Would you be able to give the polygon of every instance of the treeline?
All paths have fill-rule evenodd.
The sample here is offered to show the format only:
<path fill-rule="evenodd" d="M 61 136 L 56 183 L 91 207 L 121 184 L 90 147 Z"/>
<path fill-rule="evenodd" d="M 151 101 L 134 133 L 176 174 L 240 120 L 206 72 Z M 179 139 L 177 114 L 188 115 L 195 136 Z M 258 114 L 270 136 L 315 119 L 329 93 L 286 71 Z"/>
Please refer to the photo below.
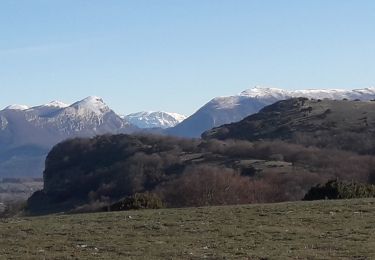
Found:
<path fill-rule="evenodd" d="M 6 184 L 7 183 L 24 183 L 39 182 L 43 182 L 43 179 L 41 178 L 2 178 L 1 180 L 0 178 L 0 183 Z"/>
<path fill-rule="evenodd" d="M 264 160 L 274 160 L 290 162 L 295 166 L 299 166 L 316 173 L 327 178 L 339 178 L 345 180 L 354 180 L 362 182 L 368 182 L 375 173 L 375 157 L 371 155 L 360 155 L 353 152 L 334 149 L 324 149 L 311 146 L 307 146 L 279 141 L 259 141 L 253 142 L 238 140 L 231 140 L 221 141 L 213 139 L 202 143 L 208 152 L 220 154 L 233 158 L 252 158 Z"/>
<path fill-rule="evenodd" d="M 351 151 L 361 154 L 375 155 L 375 134 L 372 130 L 368 132 L 358 130 L 358 132 L 348 132 L 342 129 L 337 129 L 334 131 L 325 131 L 323 130 L 319 132 L 319 135 L 312 136 L 311 134 L 303 133 L 302 132 L 293 134 L 291 141 L 298 144 L 313 146 L 324 148 L 330 148 Z"/>
<path fill-rule="evenodd" d="M 157 197 L 163 206 L 175 207 L 273 202 L 301 200 L 311 187 L 338 178 L 344 181 L 353 181 L 361 183 L 370 183 L 375 181 L 375 160 L 373 156 L 332 149 L 321 149 L 278 141 L 256 142 L 233 140 L 220 141 L 216 140 L 194 140 L 160 136 L 146 135 L 131 136 L 127 135 L 106 135 L 88 139 L 74 139 L 66 141 L 54 147 L 47 157 L 44 175 L 44 190 L 36 193 L 29 199 L 28 208 L 31 212 L 54 211 L 63 211 L 75 209 L 87 209 L 94 210 L 106 208 L 111 205 L 126 200 L 127 207 L 131 208 L 130 203 L 136 194 L 152 194 L 151 199 Z"/>

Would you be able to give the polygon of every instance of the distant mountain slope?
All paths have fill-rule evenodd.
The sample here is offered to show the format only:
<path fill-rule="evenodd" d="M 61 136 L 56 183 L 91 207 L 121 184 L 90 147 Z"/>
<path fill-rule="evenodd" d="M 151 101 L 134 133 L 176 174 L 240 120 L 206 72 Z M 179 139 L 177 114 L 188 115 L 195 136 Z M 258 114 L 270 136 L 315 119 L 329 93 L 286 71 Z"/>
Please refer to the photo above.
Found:
<path fill-rule="evenodd" d="M 89 97 L 70 105 L 56 101 L 43 105 L 30 108 L 26 108 L 26 106 L 12 106 L 0 111 L 0 177 L 33 176 L 41 176 L 44 164 L 44 160 L 47 153 L 52 146 L 65 139 L 76 137 L 89 137 L 100 134 L 113 133 L 129 133 L 138 129 L 119 116 L 106 105 L 100 97 Z"/>
<path fill-rule="evenodd" d="M 362 101 L 328 100 L 309 100 L 305 98 L 294 98 L 287 100 L 278 102 L 264 108 L 258 113 L 250 116 L 239 122 L 225 125 L 215 128 L 204 133 L 202 138 L 209 139 L 243 139 L 252 141 L 266 139 L 278 139 L 287 140 L 298 143 L 351 150 L 363 153 L 368 153 L 375 154 L 375 101 L 361 102 Z"/>
<path fill-rule="evenodd" d="M 173 127 L 180 123 L 187 118 L 186 117 L 186 116 L 175 113 L 165 112 L 160 111 L 154 112 L 148 112 L 142 111 L 144 112 L 133 113 L 122 117 L 130 123 L 140 128 L 168 128 Z"/>
<path fill-rule="evenodd" d="M 304 97 L 318 99 L 335 99 L 339 100 L 346 99 L 352 100 L 359 99 L 365 101 L 375 99 L 375 88 L 369 88 L 354 90 L 304 90 L 290 91 L 274 88 L 264 88 L 257 87 L 244 91 L 237 96 L 221 97 L 215 98 L 202 107 L 198 111 L 176 126 L 166 131 L 168 134 L 186 137 L 199 137 L 205 131 L 221 125 L 239 121 L 248 116 L 257 112 L 264 107 L 277 101 L 297 97 Z"/>

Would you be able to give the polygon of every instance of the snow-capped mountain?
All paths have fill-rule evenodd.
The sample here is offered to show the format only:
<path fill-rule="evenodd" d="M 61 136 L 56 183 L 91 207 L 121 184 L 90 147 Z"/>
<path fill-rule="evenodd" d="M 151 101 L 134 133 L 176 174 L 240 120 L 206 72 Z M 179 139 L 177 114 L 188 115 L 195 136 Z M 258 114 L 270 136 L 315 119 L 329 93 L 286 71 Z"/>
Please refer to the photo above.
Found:
<path fill-rule="evenodd" d="M 40 176 L 43 170 L 44 160 L 47 153 L 52 146 L 65 139 L 76 137 L 89 137 L 100 134 L 113 133 L 129 133 L 135 131 L 137 128 L 119 116 L 106 105 L 100 97 L 89 97 L 70 105 L 58 101 L 54 101 L 43 105 L 29 108 L 26 106 L 12 106 L 0 111 L 0 177 L 9 176 Z"/>
<path fill-rule="evenodd" d="M 29 107 L 25 105 L 14 104 L 12 105 L 7 106 L 4 110 L 25 110 L 29 108 Z"/>
<path fill-rule="evenodd" d="M 180 114 L 167 112 L 158 111 L 156 112 L 148 112 L 142 111 L 144 112 L 133 113 L 122 117 L 130 123 L 140 128 L 164 128 L 162 129 L 173 127 L 180 123 L 187 118 L 186 117 L 186 116 Z"/>
<path fill-rule="evenodd" d="M 345 99 L 352 100 L 359 99 L 363 101 L 368 101 L 374 99 L 375 91 L 375 87 L 371 87 L 362 89 L 347 90 L 341 89 L 318 89 L 296 90 L 292 90 L 290 91 L 277 88 L 263 88 L 258 86 L 251 89 L 246 90 L 240 93 L 239 96 L 244 96 L 252 98 L 256 98 L 264 100 L 268 100 L 272 102 L 288 98 L 297 97 L 305 97 L 311 99 L 329 99 L 336 100 Z"/>
<path fill-rule="evenodd" d="M 256 87 L 244 91 L 237 95 L 226 97 L 218 97 L 213 99 L 181 123 L 174 127 L 166 130 L 168 134 L 187 137 L 199 137 L 205 131 L 218 126 L 239 121 L 248 116 L 257 112 L 264 107 L 280 100 L 288 99 L 294 97 L 304 97 L 316 99 L 343 99 L 354 100 L 358 99 L 364 101 L 375 99 L 375 87 L 362 89 L 351 90 L 329 89 L 314 89 L 289 91 L 276 88 L 268 88 Z"/>

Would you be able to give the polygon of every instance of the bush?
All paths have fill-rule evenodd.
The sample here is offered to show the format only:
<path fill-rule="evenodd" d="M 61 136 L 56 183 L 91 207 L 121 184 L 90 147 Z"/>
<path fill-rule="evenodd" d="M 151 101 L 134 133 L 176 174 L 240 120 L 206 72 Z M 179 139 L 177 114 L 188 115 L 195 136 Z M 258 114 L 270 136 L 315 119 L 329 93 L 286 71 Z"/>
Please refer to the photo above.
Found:
<path fill-rule="evenodd" d="M 364 184 L 354 183 L 355 182 L 349 183 L 341 182 L 337 180 L 332 180 L 323 185 L 318 185 L 311 188 L 305 196 L 303 200 L 311 200 L 334 199 L 345 199 L 360 198 L 364 198 L 375 197 L 375 185 Z"/>
<path fill-rule="evenodd" d="M 7 218 L 16 216 L 23 213 L 24 209 L 25 209 L 26 203 L 25 201 L 13 201 L 6 204 L 5 203 L 5 207 L 3 211 L 0 211 L 0 218 Z"/>
<path fill-rule="evenodd" d="M 274 189 L 269 185 L 261 180 L 255 180 L 246 176 L 242 176 L 235 170 L 228 168 L 204 165 L 200 166 L 191 166 L 187 168 L 181 176 L 177 179 L 168 183 L 159 190 L 168 207 L 192 207 L 201 206 L 224 205 L 258 203 L 268 201 L 272 196 Z"/>
<path fill-rule="evenodd" d="M 156 195 L 155 194 L 146 192 L 147 193 L 137 193 L 132 196 L 129 196 L 109 206 L 108 209 L 111 211 L 136 210 L 143 209 L 158 209 L 163 208 L 163 204 L 160 198 Z"/>

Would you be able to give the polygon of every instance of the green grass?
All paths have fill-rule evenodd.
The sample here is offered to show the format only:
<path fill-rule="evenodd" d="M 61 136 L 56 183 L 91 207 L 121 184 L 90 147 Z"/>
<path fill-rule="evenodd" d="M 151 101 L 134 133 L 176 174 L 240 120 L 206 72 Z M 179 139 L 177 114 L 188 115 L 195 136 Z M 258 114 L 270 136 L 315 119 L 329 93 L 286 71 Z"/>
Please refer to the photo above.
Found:
<path fill-rule="evenodd" d="M 152 210 L 70 215 L 54 215 L 39 217 L 25 217 L 0 220 L 0 259 L 203 259 L 371 259 L 375 259 L 375 199 L 308 202 L 198 208 Z"/>

